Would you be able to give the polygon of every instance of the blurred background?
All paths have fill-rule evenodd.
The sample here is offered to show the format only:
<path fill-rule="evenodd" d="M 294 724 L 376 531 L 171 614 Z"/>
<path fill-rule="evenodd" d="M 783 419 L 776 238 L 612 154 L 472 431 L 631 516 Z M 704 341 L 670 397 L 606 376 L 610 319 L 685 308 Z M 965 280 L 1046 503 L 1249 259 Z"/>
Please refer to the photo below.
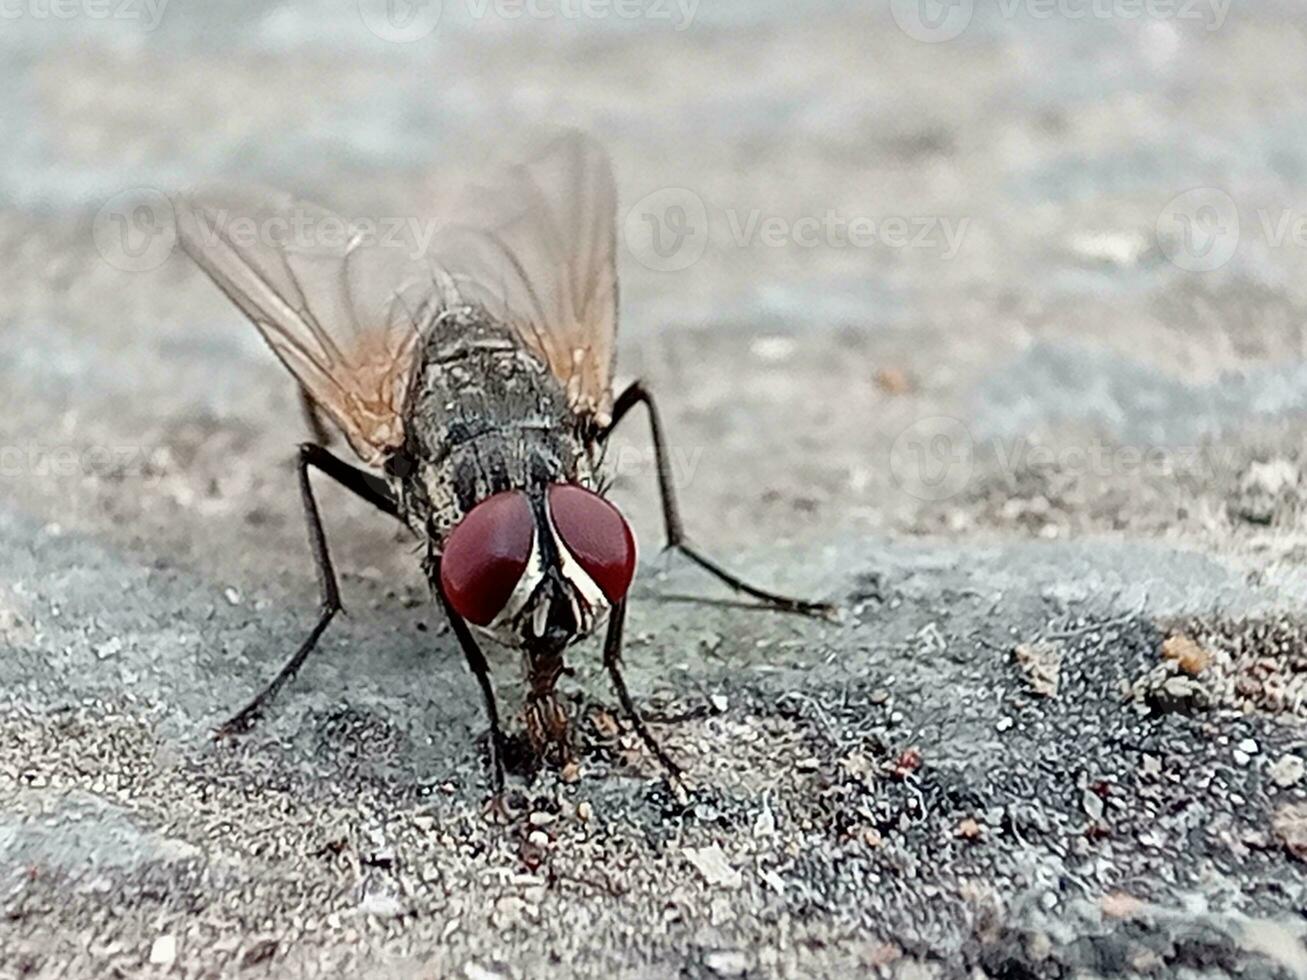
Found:
<path fill-rule="evenodd" d="M 291 383 L 246 322 L 173 245 L 166 194 L 211 179 L 275 186 L 354 215 L 426 221 L 507 134 L 538 124 L 583 127 L 611 149 L 620 195 L 621 381 L 642 375 L 662 404 L 688 528 L 699 545 L 764 585 L 842 601 L 852 618 L 842 627 L 657 600 L 716 588 L 682 568 L 639 588 L 630 630 L 636 699 L 726 693 L 794 738 L 773 758 L 710 719 L 670 731 L 674 754 L 729 769 L 718 805 L 748 842 L 765 786 L 780 824 L 823 836 L 787 891 L 737 891 L 741 922 L 762 908 L 806 923 L 773 960 L 801 976 L 868 967 L 874 951 L 833 942 L 861 923 L 898 922 L 920 945 L 953 964 L 973 899 L 949 877 L 958 821 L 1019 799 L 1050 801 L 1055 826 L 1079 826 L 1088 777 L 1069 773 L 1085 758 L 1133 788 L 1134 747 L 1173 735 L 1206 774 L 1230 764 L 1224 736 L 1160 724 L 1116 741 L 1121 687 L 1157 662 L 1157 621 L 1179 614 L 1303 609 L 1307 265 L 1307 7 L 1277 0 L 343 0 L 319 3 L 176 0 L 0 0 L 0 692 L 9 754 L 76 787 L 118 785 L 110 810 L 71 790 L 53 802 L 10 771 L 26 814 L 73 814 L 85 830 L 34 830 L 38 816 L 0 823 L 0 860 L 73 866 L 94 839 L 121 880 L 165 880 L 105 952 L 134 968 L 240 935 L 221 963 L 234 971 L 270 928 L 292 949 L 300 918 L 361 903 L 353 877 L 318 858 L 323 822 L 286 817 L 306 800 L 363 842 L 427 782 L 477 827 L 479 703 L 427 596 L 409 541 L 333 486 L 318 491 L 350 612 L 253 742 L 215 757 L 202 733 L 257 687 L 301 636 L 318 599 L 290 459 L 304 431 Z M 620 903 L 517 928 L 511 955 L 477 929 L 487 864 L 516 862 L 515 844 L 436 854 L 432 837 L 408 843 L 406 874 L 429 859 L 455 882 L 435 899 L 412 881 L 393 893 L 420 909 L 454 965 L 493 949 L 537 976 L 552 941 L 604 977 L 640 942 L 647 962 L 681 970 L 683 948 L 764 950 L 776 923 L 735 927 L 685 863 L 671 865 L 690 909 L 664 940 L 658 889 L 669 817 L 637 787 L 598 778 L 581 789 L 635 814 L 626 846 L 656 869 Z M 1236 853 L 1189 827 L 1254 821 L 1264 841 L 1271 786 L 1253 763 L 1189 810 L 1193 789 L 1173 780 L 1166 805 L 1141 789 L 1129 813 L 1192 814 L 1171 852 L 1124 845 L 1092 868 L 1026 824 L 1012 861 L 1107 886 L 1169 876 L 1275 907 L 1279 892 L 1201 875 Z M 879 789 L 887 848 L 869 857 L 853 801 L 826 812 L 822 800 L 863 722 L 895 750 L 921 745 L 935 836 L 892 835 L 929 824 L 901 781 Z M 1013 725 L 1011 643 L 1044 631 L 1079 639 L 1075 694 Z M 651 571 L 661 536 L 648 442 L 638 422 L 622 434 L 614 499 L 632 515 Z M 159 931 L 191 892 L 180 855 L 245 873 L 195 886 L 228 931 Z M 63 937 L 102 926 L 96 896 L 48 900 L 69 918 L 30 953 L 88 965 Z M 750 687 L 772 670 L 825 705 L 813 720 Z M 1292 753 L 1296 730 L 1251 720 L 1229 742 Z M 443 933 L 448 895 L 469 895 L 468 930 Z M 939 890 L 880 888 L 924 867 Z M 588 647 L 575 682 L 607 696 Z M 354 966 L 367 958 L 345 939 L 320 961 Z M 1062 913 L 1036 893 L 1026 911 Z M 394 953 L 400 932 L 367 941 Z M 83 778 L 84 758 L 114 770 Z M 785 770 L 751 783 L 751 765 Z"/>
<path fill-rule="evenodd" d="M 289 391 L 253 333 L 173 248 L 163 192 L 218 178 L 282 187 L 350 214 L 438 217 L 441 195 L 504 134 L 534 123 L 582 126 L 612 148 L 622 201 L 622 376 L 644 375 L 662 395 L 685 459 L 712 458 L 685 477 L 687 502 L 728 539 L 747 537 L 760 517 L 779 533 L 808 539 L 852 529 L 966 530 L 981 524 L 1054 535 L 1073 527 L 1212 530 L 1253 460 L 1242 449 L 1303 409 L 1300 308 L 1307 215 L 1303 210 L 1304 19 L 1295 5 L 1188 0 L 1141 5 L 1118 0 L 773 3 L 677 0 L 366 0 L 338 4 L 191 3 L 184 0 L 11 0 L 4 13 L 2 192 L 4 445 L 21 447 L 20 471 L 47 447 L 124 446 L 166 479 L 143 499 L 98 496 L 85 484 L 37 487 L 24 506 L 64 523 L 139 503 L 109 534 L 157 533 L 170 507 L 222 507 L 271 478 L 266 463 L 291 445 Z M 647 474 L 628 474 L 633 507 L 648 516 Z"/>

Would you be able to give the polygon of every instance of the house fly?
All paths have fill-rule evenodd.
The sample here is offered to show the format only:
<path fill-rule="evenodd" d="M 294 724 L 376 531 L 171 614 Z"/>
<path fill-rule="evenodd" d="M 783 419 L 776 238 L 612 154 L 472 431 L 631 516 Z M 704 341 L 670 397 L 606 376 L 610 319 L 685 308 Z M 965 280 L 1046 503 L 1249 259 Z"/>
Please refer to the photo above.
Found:
<path fill-rule="evenodd" d="M 560 765 L 572 758 L 568 718 L 555 693 L 567 647 L 606 625 L 602 659 L 631 726 L 673 779 L 680 770 L 649 731 L 623 680 L 620 655 L 627 595 L 636 567 L 636 540 L 624 516 L 604 495 L 603 452 L 612 430 L 638 405 L 644 406 L 652 433 L 667 545 L 734 589 L 776 609 L 819 614 L 829 607 L 754 588 L 699 552 L 686 540 L 672 484 L 664 432 L 653 396 L 638 380 L 613 397 L 618 301 L 615 182 L 606 152 L 588 136 L 567 131 L 535 139 L 518 159 L 464 193 L 424 250 L 399 249 L 354 230 L 332 237 L 321 230 L 352 227 L 331 212 L 285 198 L 216 190 L 185 195 L 176 200 L 178 238 L 185 251 L 251 322 L 300 386 L 316 440 L 299 445 L 297 476 L 322 594 L 317 623 L 271 682 L 219 730 L 219 735 L 246 731 L 298 671 L 342 605 L 310 475 L 316 469 L 408 527 L 420 542 L 423 570 L 479 685 L 489 722 L 490 772 L 496 798 L 504 791 L 506 740 L 479 634 L 522 652 L 528 690 L 523 718 L 533 759 Z M 328 427 L 340 432 L 359 465 L 331 453 Z"/>

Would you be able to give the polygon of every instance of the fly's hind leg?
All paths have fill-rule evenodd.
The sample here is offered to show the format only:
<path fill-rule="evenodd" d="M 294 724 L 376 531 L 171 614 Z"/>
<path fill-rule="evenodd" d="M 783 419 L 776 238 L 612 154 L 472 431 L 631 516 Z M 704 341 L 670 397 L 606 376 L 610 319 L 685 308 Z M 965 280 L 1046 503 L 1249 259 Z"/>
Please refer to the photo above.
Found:
<path fill-rule="evenodd" d="M 831 604 L 783 596 L 751 585 L 713 561 L 688 543 L 678 508 L 660 415 L 652 394 L 637 380 L 626 388 L 614 403 L 612 423 L 599 434 L 598 441 L 603 443 L 632 407 L 641 403 L 645 405 L 650 423 L 666 536 L 665 548 L 678 552 L 734 590 L 758 600 L 767 606 L 784 611 L 817 616 L 830 616 L 835 610 Z"/>
<path fill-rule="evenodd" d="M 300 446 L 297 466 L 300 490 L 308 528 L 309 537 L 321 589 L 321 604 L 318 621 L 310 633 L 272 681 L 239 712 L 216 730 L 215 737 L 222 737 L 247 731 L 259 717 L 266 706 L 297 673 L 341 607 L 338 587 L 319 511 L 309 477 L 309 467 L 316 468 L 379 509 L 395 517 L 399 516 L 398 506 L 384 482 L 340 460 L 320 446 L 306 442 Z"/>

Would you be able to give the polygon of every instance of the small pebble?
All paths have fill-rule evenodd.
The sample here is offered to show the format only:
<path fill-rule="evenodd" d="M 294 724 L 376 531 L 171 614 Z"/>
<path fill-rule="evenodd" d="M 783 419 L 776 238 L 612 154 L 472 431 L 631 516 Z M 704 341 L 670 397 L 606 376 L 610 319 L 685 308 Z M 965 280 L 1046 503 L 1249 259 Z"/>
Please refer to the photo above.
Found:
<path fill-rule="evenodd" d="M 705 965 L 714 974 L 724 977 L 740 977 L 745 975 L 749 972 L 750 961 L 745 953 L 735 950 L 718 950 L 706 954 L 704 958 Z"/>
<path fill-rule="evenodd" d="M 714 844 L 701 848 L 683 847 L 681 851 L 709 885 L 720 887 L 730 890 L 739 889 L 743 883 L 743 875 L 730 864 L 720 846 Z"/>
<path fill-rule="evenodd" d="M 541 848 L 549 846 L 549 837 L 543 830 L 536 830 L 531 832 L 528 838 L 531 844 Z"/>
<path fill-rule="evenodd" d="M 404 914 L 405 908 L 398 898 L 393 895 L 385 893 L 369 893 L 362 898 L 358 905 L 359 913 L 381 919 L 391 919 L 400 917 Z"/>
<path fill-rule="evenodd" d="M 720 694 L 715 694 L 710 697 L 710 701 L 715 711 L 719 713 L 725 713 L 729 705 L 728 697 Z"/>
<path fill-rule="evenodd" d="M 576 814 L 579 820 L 583 822 L 587 822 L 591 819 L 593 812 L 592 805 L 587 801 L 581 801 L 576 808 Z"/>
<path fill-rule="evenodd" d="M 149 958 L 150 963 L 154 965 L 169 966 L 175 962 L 177 953 L 177 944 L 176 937 L 171 935 L 164 935 L 157 938 L 152 945 Z"/>
<path fill-rule="evenodd" d="M 978 839 L 982 836 L 983 832 L 981 825 L 973 818 L 969 817 L 961 820 L 958 825 L 956 832 L 957 836 L 969 840 L 974 840 Z"/>
<path fill-rule="evenodd" d="M 1009 717 L 1003 717 L 996 723 L 996 730 L 1000 732 L 1005 732 L 1012 728 L 1014 724 L 1014 720 Z"/>
<path fill-rule="evenodd" d="M 1104 804 L 1102 798 L 1092 791 L 1086 790 L 1082 795 L 1082 807 L 1089 818 L 1095 822 L 1101 820 L 1104 814 Z"/>
<path fill-rule="evenodd" d="M 1274 783 L 1281 788 L 1289 788 L 1302 781 L 1306 767 L 1302 758 L 1291 754 L 1286 754 L 1270 767 L 1269 773 Z"/>

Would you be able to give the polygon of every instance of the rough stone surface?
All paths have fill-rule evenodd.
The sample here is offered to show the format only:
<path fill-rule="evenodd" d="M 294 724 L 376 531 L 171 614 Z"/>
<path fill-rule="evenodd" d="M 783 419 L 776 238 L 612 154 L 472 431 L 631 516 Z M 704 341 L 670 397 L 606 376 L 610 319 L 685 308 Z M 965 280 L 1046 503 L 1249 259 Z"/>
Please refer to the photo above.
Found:
<path fill-rule="evenodd" d="M 1293 233 L 1307 189 L 1307 14 L 1286 2 L 1129 7 L 997 4 L 950 41 L 918 41 L 896 23 L 913 4 L 706 2 L 686 28 L 652 17 L 511 18 L 448 0 L 434 32 L 405 45 L 369 33 L 375 6 L 171 2 L 156 24 L 20 4 L 0 29 L 0 392 L 0 976 L 848 977 L 1307 977 L 1304 839 L 1307 679 L 1305 245 Z M 263 683 L 309 628 L 318 597 L 289 459 L 303 432 L 292 388 L 246 324 L 179 255 L 141 264 L 112 237 L 130 224 L 149 248 L 157 189 L 215 176 L 285 186 L 355 214 L 406 218 L 429 212 L 487 134 L 527 118 L 583 125 L 612 145 L 624 207 L 622 376 L 642 375 L 663 399 L 688 524 L 703 547 L 761 583 L 840 602 L 839 623 L 750 611 L 696 572 L 657 555 L 659 527 L 647 441 L 638 426 L 625 434 L 613 496 L 632 516 L 646 548 L 629 624 L 628 680 L 692 783 L 689 801 L 675 799 L 619 713 L 591 643 L 577 648 L 563 685 L 583 742 L 580 780 L 517 781 L 511 823 L 485 820 L 479 698 L 401 534 L 331 487 L 320 492 L 348 611 L 262 726 L 241 741 L 213 745 L 206 732 Z M 709 232 L 699 259 L 665 272 L 638 239 L 646 197 L 703 203 Z M 873 218 L 883 237 L 856 247 L 824 221 Z M 518 707 L 517 663 L 493 662 L 507 710 Z M 893 217 L 936 237 L 896 246 Z"/>

